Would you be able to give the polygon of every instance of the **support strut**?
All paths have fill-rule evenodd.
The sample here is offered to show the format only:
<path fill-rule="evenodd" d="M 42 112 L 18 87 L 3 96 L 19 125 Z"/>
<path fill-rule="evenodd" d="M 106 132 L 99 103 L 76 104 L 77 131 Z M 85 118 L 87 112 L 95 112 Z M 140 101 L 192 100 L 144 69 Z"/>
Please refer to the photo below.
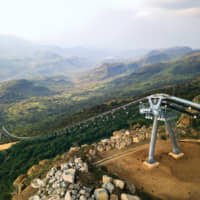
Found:
<path fill-rule="evenodd" d="M 156 142 L 157 134 L 158 124 L 158 120 L 156 115 L 154 118 L 154 119 L 152 131 L 150 146 L 149 150 L 149 154 L 148 158 L 147 163 L 152 164 L 156 162 L 154 158 L 154 154 Z"/>
<path fill-rule="evenodd" d="M 173 154 L 180 154 L 181 153 L 176 140 L 175 134 L 171 126 L 171 125 L 170 121 L 166 120 L 165 121 L 165 125 L 170 138 L 171 139 L 172 147 L 173 148 L 172 151 Z"/>

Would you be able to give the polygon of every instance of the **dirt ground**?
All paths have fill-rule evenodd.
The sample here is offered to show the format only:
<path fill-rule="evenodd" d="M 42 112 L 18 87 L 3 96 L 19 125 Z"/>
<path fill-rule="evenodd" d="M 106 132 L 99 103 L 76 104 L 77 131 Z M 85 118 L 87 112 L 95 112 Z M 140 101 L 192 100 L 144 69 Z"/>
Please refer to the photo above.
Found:
<path fill-rule="evenodd" d="M 12 143 L 8 143 L 6 144 L 0 145 L 0 151 L 3 150 L 5 150 L 9 148 L 13 145 L 17 143 L 18 142 L 10 142 Z"/>
<path fill-rule="evenodd" d="M 156 145 L 155 158 L 160 164 L 159 166 L 153 169 L 148 169 L 144 166 L 143 162 L 147 159 L 148 154 L 149 144 L 144 144 L 137 147 L 133 147 L 132 152 L 130 149 L 122 154 L 118 154 L 117 156 L 113 155 L 113 158 L 105 159 L 100 165 L 106 166 L 108 170 L 124 179 L 134 183 L 136 187 L 156 197 L 158 197 L 164 200 L 200 200 L 200 145 L 192 143 L 186 143 L 180 142 L 179 145 L 185 156 L 177 160 L 175 160 L 167 154 L 171 151 L 171 145 L 170 141 L 165 141 L 159 140 Z"/>

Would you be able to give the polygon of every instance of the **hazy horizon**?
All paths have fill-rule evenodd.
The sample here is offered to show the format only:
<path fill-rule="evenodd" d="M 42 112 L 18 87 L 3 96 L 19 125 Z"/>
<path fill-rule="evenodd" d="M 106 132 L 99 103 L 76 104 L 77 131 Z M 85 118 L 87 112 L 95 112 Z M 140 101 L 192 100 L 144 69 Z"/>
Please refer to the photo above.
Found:
<path fill-rule="evenodd" d="M 42 44 L 49 45 L 54 45 L 64 47 L 85 47 L 117 49 L 146 49 L 165 48 L 173 46 L 189 46 L 193 48 L 200 48 L 200 1 L 196 0 L 176 0 L 176 2 L 172 0 L 112 0 L 87 0 L 83 1 L 79 0 L 41 0 L 43 1 L 35 0 L 23 0 L 15 1 L 8 0 L 6 1 L 0 1 L 0 35 L 13 35 L 20 38 Z"/>

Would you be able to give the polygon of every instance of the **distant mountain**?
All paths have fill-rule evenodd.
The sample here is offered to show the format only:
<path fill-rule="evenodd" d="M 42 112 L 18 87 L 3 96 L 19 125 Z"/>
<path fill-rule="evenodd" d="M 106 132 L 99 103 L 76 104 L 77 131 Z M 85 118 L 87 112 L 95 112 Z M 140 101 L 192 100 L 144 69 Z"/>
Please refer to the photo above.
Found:
<path fill-rule="evenodd" d="M 183 58 L 188 55 L 192 55 L 192 54 L 200 52 L 200 50 L 192 50 L 191 48 L 187 47 L 176 47 L 172 48 L 152 51 L 142 58 L 135 61 L 130 62 L 110 63 L 104 63 L 100 65 L 95 69 L 90 70 L 87 75 L 82 75 L 82 80 L 87 81 L 100 81 L 108 79 L 115 79 L 119 77 L 119 76 L 123 76 L 129 74 L 133 72 L 137 69 L 144 66 L 149 65 L 156 63 L 163 63 Z"/>
<path fill-rule="evenodd" d="M 200 75 L 200 51 L 195 53 L 187 56 L 181 59 L 164 63 L 157 63 L 145 66 L 139 68 L 129 75 L 122 77 L 116 79 L 106 84 L 104 84 L 103 88 L 110 88 L 107 90 L 115 92 L 114 93 L 118 90 L 121 95 L 127 94 L 125 95 L 132 95 L 140 93 L 148 90 L 162 87 L 166 85 L 174 84 L 179 83 L 183 83 L 192 79 Z"/>
<path fill-rule="evenodd" d="M 105 60 L 110 62 L 123 61 L 133 59 L 137 57 L 146 53 L 146 51 L 141 49 L 138 50 L 120 51 L 106 49 L 90 48 L 81 47 L 67 48 L 62 48 L 55 46 L 49 46 L 41 45 L 34 43 L 18 38 L 14 36 L 0 35 L 0 71 L 2 72 L 0 75 L 0 82 L 3 81 L 14 80 L 12 79 L 34 78 L 40 76 L 59 76 L 57 75 L 71 76 L 78 73 L 95 68 L 95 66 Z"/>
<path fill-rule="evenodd" d="M 192 51 L 192 48 L 185 46 L 181 47 L 175 47 L 163 49 L 153 50 L 148 53 L 147 56 L 153 56 L 161 54 L 170 55 L 175 55 L 180 54 L 178 55 L 183 54 L 187 52 Z"/>

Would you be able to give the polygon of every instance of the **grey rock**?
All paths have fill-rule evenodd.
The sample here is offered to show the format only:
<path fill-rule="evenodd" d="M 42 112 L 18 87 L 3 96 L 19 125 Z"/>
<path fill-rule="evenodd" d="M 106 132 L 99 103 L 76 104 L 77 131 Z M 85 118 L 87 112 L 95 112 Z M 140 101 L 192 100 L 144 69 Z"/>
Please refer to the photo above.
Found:
<path fill-rule="evenodd" d="M 80 200 L 87 200 L 87 198 L 83 195 L 81 195 L 80 198 Z"/>
<path fill-rule="evenodd" d="M 107 191 L 103 188 L 99 188 L 94 191 L 94 195 L 96 200 L 108 200 L 109 198 Z"/>
<path fill-rule="evenodd" d="M 85 195 L 86 193 L 86 191 L 82 189 L 82 191 L 81 189 L 79 193 L 82 195 Z"/>
<path fill-rule="evenodd" d="M 63 173 L 63 177 L 64 181 L 71 183 L 74 183 L 75 179 L 75 176 L 76 170 L 71 168 L 72 169 L 65 170 Z"/>
<path fill-rule="evenodd" d="M 114 179 L 113 182 L 115 186 L 123 190 L 125 185 L 125 182 L 119 179 Z"/>
<path fill-rule="evenodd" d="M 114 189 L 114 185 L 112 183 L 108 182 L 105 183 L 101 186 L 106 189 L 111 195 Z"/>

